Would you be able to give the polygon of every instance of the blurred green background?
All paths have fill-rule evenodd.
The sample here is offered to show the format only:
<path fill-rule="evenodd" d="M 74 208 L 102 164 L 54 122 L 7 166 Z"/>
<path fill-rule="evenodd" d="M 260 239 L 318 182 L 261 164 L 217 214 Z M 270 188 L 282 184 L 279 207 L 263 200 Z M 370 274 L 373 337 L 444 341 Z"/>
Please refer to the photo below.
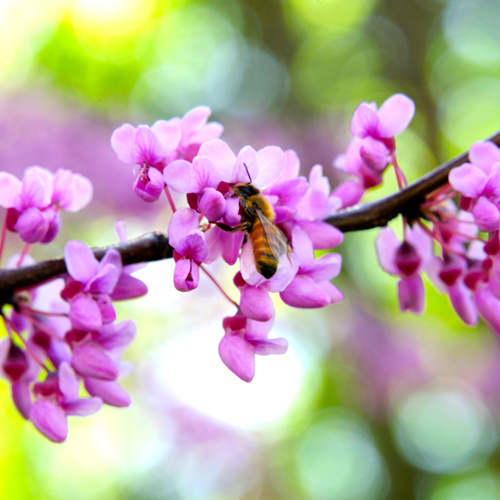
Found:
<path fill-rule="evenodd" d="M 291 341 L 286 356 L 257 359 L 257 376 L 249 386 L 234 377 L 218 359 L 217 346 L 222 334 L 221 319 L 234 312 L 208 281 L 191 294 L 179 294 L 172 286 L 172 262 L 154 263 L 141 272 L 152 292 L 145 298 L 119 307 L 120 318 L 132 317 L 138 324 L 139 336 L 125 357 L 135 363 L 135 371 L 123 383 L 134 399 L 130 409 L 107 408 L 89 419 L 70 418 L 70 437 L 64 445 L 50 444 L 15 413 L 6 383 L 0 384 L 0 499 L 75 500 L 261 500 L 495 500 L 500 498 L 499 437 L 497 427 L 500 416 L 500 351 L 496 337 L 484 327 L 471 329 L 461 325 L 445 298 L 428 286 L 427 312 L 419 319 L 397 311 L 396 282 L 378 267 L 373 244 L 377 231 L 347 235 L 341 249 L 345 268 L 335 283 L 345 292 L 346 301 L 322 310 L 291 310 L 276 301 L 277 319 L 273 333 Z M 395 92 L 404 92 L 416 101 L 417 113 L 409 129 L 398 140 L 400 163 L 410 181 L 500 128 L 500 3 L 489 0 L 183 0 L 0 0 L 0 169 L 20 175 L 27 165 L 69 168 L 87 175 L 95 185 L 95 199 L 83 213 L 66 216 L 64 231 L 53 244 L 35 249 L 38 260 L 60 255 L 68 238 L 83 239 L 92 245 L 113 243 L 113 220 L 124 218 L 131 237 L 153 229 L 166 230 L 169 214 L 164 203 L 143 204 L 132 193 L 133 172 L 117 160 L 109 144 L 110 133 L 123 122 L 146 123 L 181 115 L 198 104 L 208 104 L 227 130 L 223 136 L 235 150 L 247 144 L 259 148 L 269 144 L 298 150 L 304 175 L 319 162 L 334 185 L 341 179 L 331 166 L 333 158 L 347 147 L 350 116 L 360 101 L 382 101 Z M 214 271 L 235 297 L 230 272 L 214 265 Z M 396 188 L 390 174 L 387 184 L 367 197 L 374 200 Z M 11 238 L 9 251 L 20 250 Z"/>

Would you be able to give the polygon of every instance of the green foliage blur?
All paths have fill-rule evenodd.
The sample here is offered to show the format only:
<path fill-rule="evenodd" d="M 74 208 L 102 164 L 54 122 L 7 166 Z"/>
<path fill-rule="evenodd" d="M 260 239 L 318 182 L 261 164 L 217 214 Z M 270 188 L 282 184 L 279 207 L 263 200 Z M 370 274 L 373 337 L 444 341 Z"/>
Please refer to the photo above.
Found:
<path fill-rule="evenodd" d="M 140 334 L 127 358 L 137 367 L 124 383 L 135 401 L 129 409 L 106 408 L 94 417 L 70 420 L 70 437 L 63 446 L 47 442 L 15 412 L 6 383 L 0 384 L 0 499 L 73 500 L 494 500 L 500 498 L 499 417 L 500 350 L 495 335 L 483 326 L 473 329 L 461 325 L 445 297 L 427 283 L 427 311 L 417 318 L 398 312 L 395 279 L 384 274 L 377 263 L 374 244 L 377 231 L 347 235 L 341 249 L 345 267 L 337 283 L 347 300 L 321 311 L 292 311 L 277 302 L 275 335 L 289 338 L 291 351 L 279 359 L 258 359 L 256 380 L 249 386 L 234 378 L 218 360 L 217 345 L 222 334 L 221 319 L 231 313 L 208 282 L 186 296 L 173 290 L 171 263 L 150 265 L 144 275 L 152 292 L 145 299 L 121 306 L 119 315 L 137 321 Z M 0 129 L 7 138 L 10 124 L 22 115 L 38 117 L 36 128 L 23 127 L 23 144 L 37 152 L 33 137 L 50 122 L 51 130 L 62 130 L 86 116 L 63 149 L 60 135 L 43 136 L 59 166 L 69 168 L 83 137 L 100 140 L 105 151 L 111 131 L 126 120 L 136 125 L 181 115 L 196 105 L 207 104 L 226 129 L 224 136 L 233 147 L 274 145 L 298 150 L 304 175 L 318 162 L 334 185 L 341 180 L 331 162 L 348 144 L 350 115 L 361 101 L 382 102 L 395 92 L 404 92 L 416 101 L 417 113 L 409 129 L 398 140 L 398 160 L 410 181 L 500 129 L 500 3 L 481 0 L 5 0 L 0 1 L 0 105 L 4 111 Z M 125 193 L 112 209 L 93 210 L 93 221 L 81 216 L 37 258 L 59 255 L 67 238 L 83 239 L 92 245 L 113 243 L 113 220 L 124 216 L 131 193 Z M 128 211 L 126 221 L 131 237 L 154 228 L 166 231 L 168 211 L 155 205 L 148 220 Z M 397 189 L 390 171 L 385 185 L 367 196 L 370 201 Z M 231 289 L 231 275 L 220 270 L 222 283 Z M 0 138 L 0 153 L 15 144 Z M 111 176 L 99 178 L 100 186 L 115 183 Z"/>

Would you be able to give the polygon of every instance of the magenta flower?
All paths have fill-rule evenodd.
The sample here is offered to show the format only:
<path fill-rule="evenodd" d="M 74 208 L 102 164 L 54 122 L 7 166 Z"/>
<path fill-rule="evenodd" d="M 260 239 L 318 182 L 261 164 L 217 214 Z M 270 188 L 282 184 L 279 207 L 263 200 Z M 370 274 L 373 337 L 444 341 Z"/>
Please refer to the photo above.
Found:
<path fill-rule="evenodd" d="M 181 118 L 174 118 L 168 121 L 171 123 L 178 124 L 181 131 L 181 138 L 176 150 L 175 159 L 183 159 L 189 161 L 193 161 L 194 157 L 198 155 L 200 146 L 205 142 L 220 137 L 223 131 L 223 127 L 220 123 L 214 122 L 206 123 L 211 113 L 211 109 L 207 106 L 198 106 L 189 111 Z"/>
<path fill-rule="evenodd" d="M 468 199 L 467 207 L 472 213 L 479 230 L 486 232 L 491 232 L 500 228 L 500 210 L 499 206 L 500 188 L 500 151 L 497 146 L 489 142 L 478 142 L 472 146 L 469 153 L 470 163 L 466 163 L 452 170 L 449 175 L 449 181 L 453 188 Z"/>
<path fill-rule="evenodd" d="M 187 208 L 183 208 L 174 213 L 169 225 L 169 243 L 175 249 L 174 254 L 174 258 L 176 263 L 174 273 L 174 285 L 180 291 L 189 291 L 197 288 L 199 281 L 199 266 L 208 257 L 208 249 L 205 239 L 205 235 L 199 228 L 198 215 L 195 210 Z"/>
<path fill-rule="evenodd" d="M 255 374 L 255 355 L 284 354 L 287 350 L 288 346 L 288 342 L 282 338 L 268 340 L 268 335 L 275 319 L 265 322 L 254 321 L 245 317 L 238 312 L 235 316 L 224 318 L 223 325 L 225 334 L 219 345 L 219 354 L 224 364 L 241 379 L 246 382 L 250 382 L 253 378 Z"/>
<path fill-rule="evenodd" d="M 158 120 L 151 128 L 146 125 L 140 125 L 136 128 L 129 124 L 124 124 L 113 132 L 111 139 L 111 145 L 120 160 L 127 164 L 136 164 L 140 166 L 140 170 L 133 187 L 134 192 L 142 199 L 148 203 L 158 199 L 163 189 L 164 183 L 162 174 L 170 155 L 175 151 L 181 138 L 181 130 L 177 123 Z"/>
<path fill-rule="evenodd" d="M 122 269 L 121 255 L 114 249 L 108 250 L 100 263 L 95 257 L 89 247 L 83 242 L 72 240 L 65 245 L 65 261 L 70 277 L 67 281 L 61 296 L 70 303 L 69 317 L 74 327 L 84 331 L 97 331 L 105 324 L 115 321 L 116 315 L 112 302 L 112 296 L 121 277 Z M 119 298 L 124 299 L 136 298 L 145 294 L 148 290 L 141 281 L 126 274 L 125 278 L 127 286 L 120 289 Z"/>
<path fill-rule="evenodd" d="M 406 129 L 414 115 L 415 109 L 414 102 L 403 94 L 395 94 L 386 100 L 377 111 L 376 103 L 362 103 L 356 110 L 351 121 L 351 133 L 355 136 L 363 139 L 360 149 L 360 156 L 368 167 L 375 171 L 383 171 L 390 162 L 390 154 L 394 152 L 395 146 L 394 136 L 399 134 Z"/>
<path fill-rule="evenodd" d="M 60 227 L 60 218 L 59 211 L 63 209 L 74 212 L 79 210 L 88 204 L 92 197 L 92 186 L 89 180 L 78 174 L 74 174 L 68 170 L 60 169 L 54 174 L 48 170 L 37 166 L 25 169 L 22 183 L 10 174 L 0 172 L 0 205 L 8 209 L 7 218 L 7 226 L 10 231 L 18 232 L 22 240 L 28 243 L 50 243 L 56 236 Z"/>
<path fill-rule="evenodd" d="M 378 259 L 381 266 L 385 271 L 395 276 L 401 276 L 398 285 L 399 308 L 403 311 L 409 310 L 416 314 L 422 314 L 424 306 L 424 286 L 420 274 L 424 267 L 432 256 L 432 240 L 418 225 L 406 230 L 405 240 L 400 243 L 391 228 L 381 229 L 376 241 L 376 247 Z"/>
<path fill-rule="evenodd" d="M 256 287 L 249 285 L 244 281 L 240 272 L 238 272 L 233 280 L 235 285 L 240 292 L 240 312 L 249 319 L 262 322 L 270 321 L 274 316 L 274 306 L 268 291 L 263 287 Z"/>
<path fill-rule="evenodd" d="M 58 375 L 51 374 L 42 382 L 35 383 L 34 390 L 36 399 L 31 408 L 29 419 L 38 431 L 53 442 L 64 442 L 68 433 L 67 415 L 88 416 L 98 411 L 102 405 L 100 398 L 79 398 L 80 381 L 68 363 L 63 362 L 59 368 Z"/>

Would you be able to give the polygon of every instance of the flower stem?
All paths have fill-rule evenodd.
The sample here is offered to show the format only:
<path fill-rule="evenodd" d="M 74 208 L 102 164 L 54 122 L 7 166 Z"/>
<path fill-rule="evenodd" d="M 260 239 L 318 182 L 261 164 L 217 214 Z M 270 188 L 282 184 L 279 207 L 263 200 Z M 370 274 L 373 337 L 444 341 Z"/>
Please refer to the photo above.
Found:
<path fill-rule="evenodd" d="M 0 265 L 1 263 L 1 259 L 2 257 L 5 244 L 7 231 L 7 216 L 6 216 L 3 224 L 0 239 Z"/>
<path fill-rule="evenodd" d="M 169 204 L 173 213 L 175 213 L 177 209 L 176 208 L 175 204 L 172 197 L 168 186 L 166 185 L 165 184 L 164 190 L 166 194 Z"/>
<path fill-rule="evenodd" d="M 202 265 L 200 265 L 200 267 L 204 273 L 208 276 L 221 292 L 229 302 L 230 302 L 236 307 L 239 309 L 239 304 L 230 298 L 228 294 L 226 293 L 222 287 L 206 268 Z"/>

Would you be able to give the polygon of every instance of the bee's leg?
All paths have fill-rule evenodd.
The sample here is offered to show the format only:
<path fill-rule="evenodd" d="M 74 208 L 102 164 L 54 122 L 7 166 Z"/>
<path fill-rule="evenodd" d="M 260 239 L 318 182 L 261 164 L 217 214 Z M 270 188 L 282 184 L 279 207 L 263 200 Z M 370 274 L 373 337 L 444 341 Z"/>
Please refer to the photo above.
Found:
<path fill-rule="evenodd" d="M 251 228 L 251 223 L 247 221 L 246 221 L 233 228 L 223 223 L 216 223 L 216 224 L 219 228 L 223 230 L 231 233 L 239 231 L 247 231 Z"/>

